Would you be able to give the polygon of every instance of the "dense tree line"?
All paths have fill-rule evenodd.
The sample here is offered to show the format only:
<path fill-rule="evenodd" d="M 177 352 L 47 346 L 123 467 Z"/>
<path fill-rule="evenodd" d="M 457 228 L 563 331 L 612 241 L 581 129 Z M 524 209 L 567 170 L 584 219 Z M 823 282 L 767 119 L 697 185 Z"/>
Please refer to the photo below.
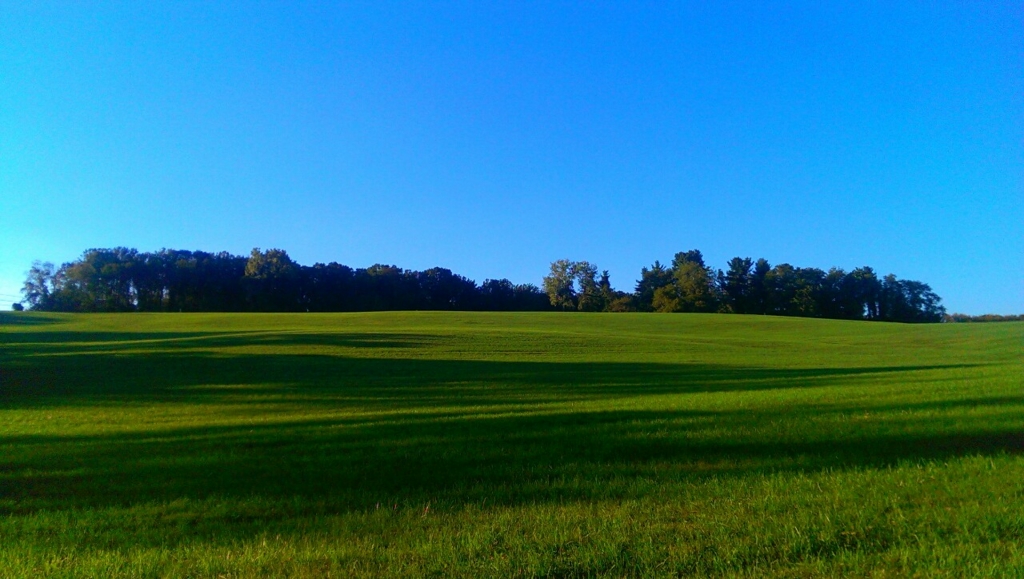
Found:
<path fill-rule="evenodd" d="M 56 267 L 50 263 L 34 262 L 22 290 L 29 307 L 34 310 L 83 312 L 166 311 L 178 312 L 231 311 L 282 312 L 315 311 L 438 310 L 487 310 L 506 311 L 551 309 L 547 295 L 533 284 L 517 285 L 506 279 L 486 280 L 481 286 L 442 267 L 417 272 L 379 264 L 360 270 L 336 263 L 303 266 L 294 262 L 283 249 L 253 250 L 249 257 L 228 254 L 170 250 L 148 253 L 124 248 L 87 250 L 79 260 Z"/>
<path fill-rule="evenodd" d="M 611 291 L 606 272 L 595 282 L 597 267 L 587 262 L 557 261 L 552 263 L 549 275 L 544 278 L 544 288 L 555 308 L 588 311 L 713 312 L 909 322 L 940 322 L 945 314 L 940 298 L 923 282 L 898 279 L 891 274 L 881 278 L 869 267 L 858 268 L 848 272 L 835 268 L 825 271 L 815 268 L 800 268 L 787 264 L 772 266 L 765 260 L 736 257 L 729 261 L 727 269 L 715 271 L 706 264 L 699 250 L 676 253 L 671 265 L 664 265 L 657 261 L 650 267 L 643 268 L 633 294 Z"/>
<path fill-rule="evenodd" d="M 32 310 L 84 312 L 163 311 L 254 311 L 258 312 L 415 310 L 568 311 L 712 312 L 915 322 L 942 322 L 945 312 L 940 299 L 926 283 L 898 279 L 891 274 L 880 278 L 869 266 L 852 270 L 800 268 L 785 264 L 771 266 L 765 259 L 733 258 L 724 271 L 710 268 L 698 250 L 677 253 L 669 266 L 656 261 L 642 270 L 632 294 L 612 289 L 608 273 L 585 261 L 555 260 L 540 289 L 532 284 L 516 285 L 506 279 L 488 279 L 480 285 L 443 267 L 418 272 L 382 264 L 356 269 L 336 263 L 303 266 L 293 261 L 283 249 L 253 250 L 249 256 L 164 249 L 152 254 L 125 248 L 89 249 L 78 260 L 56 267 L 50 263 L 34 262 L 22 291 Z"/>

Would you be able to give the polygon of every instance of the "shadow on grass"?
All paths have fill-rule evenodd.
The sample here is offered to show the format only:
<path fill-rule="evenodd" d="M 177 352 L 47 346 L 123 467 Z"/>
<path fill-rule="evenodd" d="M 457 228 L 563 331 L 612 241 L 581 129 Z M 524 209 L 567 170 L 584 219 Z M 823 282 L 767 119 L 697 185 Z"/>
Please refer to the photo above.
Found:
<path fill-rule="evenodd" d="M 829 468 L 882 467 L 899 463 L 974 454 L 1017 453 L 1024 451 L 1024 436 L 1019 432 L 954 432 L 937 434 L 924 423 L 907 423 L 909 432 L 869 431 L 851 438 L 806 426 L 822 412 L 804 409 L 790 412 L 613 411 L 595 412 L 485 413 L 457 416 L 434 413 L 358 420 L 345 418 L 227 426 L 211 426 L 127 434 L 5 437 L 0 444 L 6 457 L 0 464 L 0 511 L 18 513 L 212 498 L 291 500 L 331 513 L 370 509 L 376 504 L 476 504 L 509 505 L 636 498 L 664 482 L 787 471 L 816 471 Z M 762 432 L 767 428 L 805 428 L 803 437 L 780 437 L 778 431 Z"/>
<path fill-rule="evenodd" d="M 57 316 L 35 312 L 0 312 L 0 326 L 10 325 L 13 326 L 35 326 L 51 324 L 61 321 Z"/>
<path fill-rule="evenodd" d="M 370 409 L 429 406 L 462 407 L 467 406 L 565 402 L 663 394 L 731 392 L 821 387 L 877 380 L 880 375 L 892 375 L 905 383 L 913 380 L 912 371 L 965 368 L 971 365 L 928 365 L 849 368 L 774 369 L 711 365 L 654 363 L 592 363 L 366 358 L 308 354 L 218 354 L 206 352 L 83 352 L 7 359 L 0 408 L 71 406 L 149 402 L 185 402 L 196 405 L 234 403 L 256 406 L 292 402 L 306 406 L 360 406 Z M 374 339 L 337 337 L 334 342 L 351 347 L 379 347 Z"/>
<path fill-rule="evenodd" d="M 424 336 L 361 333 L 324 335 L 176 334 L 155 338 L 164 349 L 152 352 L 136 333 L 111 353 L 77 349 L 73 340 L 59 354 L 35 355 L 36 347 L 3 356 L 0 409 L 73 410 L 88 414 L 90 407 L 135 407 L 172 402 L 218 411 L 180 420 L 175 427 L 142 426 L 136 432 L 77 435 L 11 435 L 0 437 L 0 511 L 23 513 L 216 497 L 291 500 L 320 514 L 369 509 L 378 504 L 460 504 L 468 502 L 509 505 L 638 496 L 665 481 L 792 470 L 884 466 L 908 460 L 939 459 L 963 454 L 1021 452 L 1024 439 L 1019 431 L 986 431 L 983 415 L 948 426 L 933 416 L 905 413 L 899 423 L 867 424 L 855 434 L 834 431 L 836 414 L 885 411 L 886 407 L 833 405 L 721 410 L 664 410 L 571 406 L 583 402 L 667 394 L 809 388 L 920 379 L 913 372 L 970 365 L 811 369 L 777 369 L 645 363 L 571 363 L 365 358 L 305 354 L 232 355 L 186 350 L 196 340 L 221 346 L 280 345 L 417 348 L 426 344 Z M 942 402 L 940 409 L 954 412 L 960 407 L 1021 405 L 1020 397 Z M 237 422 L 218 425 L 201 424 L 214 418 Z"/>
<path fill-rule="evenodd" d="M 425 347 L 434 341 L 429 335 L 361 332 L 353 333 L 331 332 L 330 333 L 249 331 L 219 332 L 55 332 L 21 332 L 10 334 L 7 338 L 9 344 L 30 349 L 33 354 L 52 354 L 71 355 L 83 353 L 115 351 L 125 353 L 142 350 L 152 350 L 155 345 L 164 348 L 214 348 L 260 346 L 371 348 L 401 349 Z"/>
<path fill-rule="evenodd" d="M 373 410 L 394 407 L 443 406 L 447 407 L 562 402 L 673 393 L 732 392 L 829 386 L 841 380 L 848 385 L 858 380 L 875 380 L 888 373 L 905 382 L 913 379 L 911 371 L 972 368 L 971 364 L 781 369 L 695 364 L 462 360 L 398 357 L 353 357 L 343 350 L 428 351 L 440 338 L 421 334 L 355 332 L 296 333 L 257 331 L 231 332 L 26 332 L 11 333 L 10 349 L 0 354 L 3 372 L 0 388 L 0 408 L 85 406 L 145 402 L 186 402 L 190 404 L 242 403 L 254 406 L 292 402 L 306 406 L 358 406 Z M 244 353 L 244 348 L 271 347 L 270 353 Z"/>

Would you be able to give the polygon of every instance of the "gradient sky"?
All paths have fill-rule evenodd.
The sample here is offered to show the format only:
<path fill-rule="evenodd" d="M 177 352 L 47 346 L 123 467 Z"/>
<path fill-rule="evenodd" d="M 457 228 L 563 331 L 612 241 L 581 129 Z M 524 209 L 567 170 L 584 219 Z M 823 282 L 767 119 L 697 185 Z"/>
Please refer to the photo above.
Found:
<path fill-rule="evenodd" d="M 0 2 L 0 305 L 9 309 L 33 260 L 71 261 L 89 247 L 178 248 L 246 254 L 254 247 L 281 247 L 302 264 L 336 261 L 358 268 L 381 262 L 417 270 L 441 265 L 473 279 L 502 278 L 539 284 L 554 259 L 588 260 L 609 271 L 615 288 L 631 291 L 641 267 L 696 247 L 715 268 L 737 255 L 824 269 L 862 266 L 929 283 L 952 312 L 1024 313 L 1024 6 L 1020 2 L 736 3 L 383 2 L 360 3 Z"/>

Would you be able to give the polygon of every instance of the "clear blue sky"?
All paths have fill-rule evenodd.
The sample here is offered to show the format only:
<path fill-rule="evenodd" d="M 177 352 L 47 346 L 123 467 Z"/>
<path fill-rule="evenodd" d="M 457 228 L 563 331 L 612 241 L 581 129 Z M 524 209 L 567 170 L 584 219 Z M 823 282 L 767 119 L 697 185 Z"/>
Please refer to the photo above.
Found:
<path fill-rule="evenodd" d="M 952 312 L 1024 313 L 1024 6 L 1019 2 L 679 3 L 439 2 L 419 3 L 0 2 L 0 305 L 9 309 L 33 260 L 70 261 L 91 247 L 179 248 L 247 254 L 252 247 L 281 247 L 302 264 L 335 261 L 361 268 L 381 261 L 416 270 L 441 265 L 481 282 L 490 277 L 538 284 L 555 258 L 587 259 L 610 272 L 614 287 L 631 291 L 641 267 L 696 247 L 715 268 L 738 255 L 808 267 L 862 266 L 931 284 Z"/>

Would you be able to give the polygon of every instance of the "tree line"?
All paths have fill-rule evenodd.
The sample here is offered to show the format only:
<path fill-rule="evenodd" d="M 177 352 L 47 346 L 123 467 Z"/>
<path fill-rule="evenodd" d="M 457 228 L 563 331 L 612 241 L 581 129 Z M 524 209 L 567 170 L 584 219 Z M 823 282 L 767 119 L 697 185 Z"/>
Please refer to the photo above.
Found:
<path fill-rule="evenodd" d="M 587 261 L 560 260 L 553 262 L 541 288 L 531 284 L 514 284 L 506 279 L 488 279 L 481 284 L 441 267 L 417 271 L 381 264 L 355 269 L 335 262 L 304 267 L 293 261 L 283 249 L 253 249 L 249 256 L 166 249 L 154 252 L 117 248 L 87 250 L 78 260 L 58 266 L 36 261 L 29 270 L 22 292 L 30 310 L 67 312 L 186 311 L 310 312 L 412 310 L 710 312 L 937 323 L 946 314 L 940 299 L 926 283 L 879 276 L 870 268 L 820 270 L 735 257 L 723 271 L 709 268 L 698 250 L 677 253 L 669 266 L 656 262 L 643 269 L 632 293 L 612 289 L 608 272 Z"/>
<path fill-rule="evenodd" d="M 80 312 L 241 312 L 305 312 L 404 310 L 480 310 L 513 311 L 549 309 L 547 296 L 534 284 L 514 284 L 507 279 L 487 280 L 481 285 L 442 267 L 416 272 L 382 264 L 356 269 L 336 263 L 303 266 L 293 261 L 283 249 L 252 250 L 250 256 L 165 249 L 151 254 L 125 248 L 87 250 L 79 260 L 56 267 L 51 263 L 35 262 L 28 273 L 22 292 L 30 310 Z"/>
<path fill-rule="evenodd" d="M 945 314 L 940 298 L 926 283 L 899 279 L 891 274 L 880 278 L 871 267 L 861 267 L 848 272 L 836 267 L 826 271 L 816 268 L 799 268 L 786 263 L 772 266 L 766 260 L 736 257 L 729 261 L 725 270 L 715 270 L 708 266 L 699 250 L 676 253 L 669 266 L 656 261 L 651 267 L 643 267 L 633 293 L 616 292 L 609 287 L 607 270 L 597 277 L 597 267 L 587 262 L 555 261 L 542 284 L 554 307 L 565 310 L 597 311 L 692 312 L 752 314 L 907 322 L 940 322 Z"/>

